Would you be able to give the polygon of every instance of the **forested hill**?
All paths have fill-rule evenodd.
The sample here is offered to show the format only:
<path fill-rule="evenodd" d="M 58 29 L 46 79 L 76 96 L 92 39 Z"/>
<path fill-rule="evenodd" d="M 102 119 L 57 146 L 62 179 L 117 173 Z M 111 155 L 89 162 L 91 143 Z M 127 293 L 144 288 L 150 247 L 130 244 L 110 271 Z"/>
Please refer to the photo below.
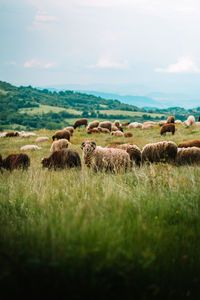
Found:
<path fill-rule="evenodd" d="M 171 108 L 163 110 L 145 110 L 132 105 L 122 103 L 118 100 L 107 100 L 96 96 L 67 90 L 58 92 L 45 89 L 42 90 L 34 88 L 30 86 L 26 87 L 21 86 L 19 87 L 14 86 L 6 82 L 0 81 L 0 130 L 9 129 L 25 129 L 34 130 L 42 128 L 53 129 L 58 129 L 68 125 L 72 125 L 77 118 L 86 117 L 90 120 L 98 118 L 99 120 L 108 119 L 112 120 L 117 119 L 130 122 L 137 121 L 142 122 L 146 120 L 153 120 L 157 121 L 165 118 L 171 114 L 182 120 L 188 115 L 192 113 L 196 116 L 199 114 L 200 109 L 190 110 L 186 110 L 182 108 Z"/>

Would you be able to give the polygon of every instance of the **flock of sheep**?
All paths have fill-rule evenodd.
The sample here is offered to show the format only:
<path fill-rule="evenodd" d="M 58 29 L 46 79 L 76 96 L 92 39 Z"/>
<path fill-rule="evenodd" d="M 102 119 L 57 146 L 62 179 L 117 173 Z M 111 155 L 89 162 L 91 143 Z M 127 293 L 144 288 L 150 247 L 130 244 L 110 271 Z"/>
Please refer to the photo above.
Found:
<path fill-rule="evenodd" d="M 139 166 L 147 163 L 162 162 L 171 163 L 177 165 L 200 163 L 200 140 L 194 140 L 182 143 L 178 145 L 171 141 L 164 141 L 145 145 L 142 150 L 136 145 L 130 143 L 120 144 L 110 144 L 105 147 L 98 146 L 93 140 L 86 140 L 81 145 L 83 156 L 83 162 L 86 167 L 90 168 L 95 172 L 104 170 L 114 172 L 130 170 L 134 165 Z M 120 124 L 119 120 L 112 123 L 108 121 L 103 122 L 95 121 L 88 124 L 88 119 L 81 119 L 76 121 L 74 125 L 55 132 L 52 138 L 53 142 L 50 149 L 51 155 L 42 159 L 41 163 L 43 167 L 51 169 L 66 168 L 70 168 L 74 167 L 81 168 L 82 164 L 81 159 L 77 150 L 69 148 L 70 142 L 70 137 L 74 134 L 74 130 L 78 127 L 84 125 L 88 134 L 97 133 L 109 133 L 116 136 L 132 136 L 131 132 L 124 133 L 122 128 L 135 128 L 140 127 L 139 123 L 128 123 Z M 9 154 L 4 160 L 0 153 L 0 171 L 3 168 L 11 171 L 18 168 L 27 169 L 30 165 L 30 157 L 25 153 Z M 168 131 L 175 134 L 175 123 L 179 123 L 171 116 L 164 122 L 160 122 L 161 129 L 160 132 L 161 135 Z M 23 137 L 34 136 L 34 133 L 18 132 L 9 132 L 0 134 L 0 137 Z M 25 145 L 19 149 L 26 151 L 41 149 L 41 147 L 34 145 Z M 190 116 L 185 123 L 186 126 L 192 126 L 195 122 L 194 116 Z M 36 143 L 48 141 L 49 137 L 37 137 Z M 154 126 L 153 122 L 145 123 L 140 128 L 147 128 Z M 196 123 L 200 123 L 200 116 L 199 119 Z"/>

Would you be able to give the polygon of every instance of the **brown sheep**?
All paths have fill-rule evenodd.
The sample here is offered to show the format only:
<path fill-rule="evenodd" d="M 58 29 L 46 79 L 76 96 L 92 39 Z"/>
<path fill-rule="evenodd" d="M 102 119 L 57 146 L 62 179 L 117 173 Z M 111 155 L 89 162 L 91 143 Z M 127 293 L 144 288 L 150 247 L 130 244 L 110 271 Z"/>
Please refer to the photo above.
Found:
<path fill-rule="evenodd" d="M 88 119 L 84 118 L 82 119 L 80 119 L 75 122 L 73 126 L 75 130 L 77 127 L 85 126 L 85 128 L 88 124 Z"/>
<path fill-rule="evenodd" d="M 163 125 L 160 131 L 161 136 L 162 135 L 166 133 L 167 132 L 172 132 L 172 135 L 174 135 L 175 131 L 175 125 L 171 123 L 169 124 L 167 124 Z"/>
<path fill-rule="evenodd" d="M 192 140 L 190 141 L 189 141 L 178 144 L 178 148 L 185 148 L 192 147 L 196 147 L 200 148 L 200 140 Z"/>
<path fill-rule="evenodd" d="M 198 122 L 200 122 L 200 115 L 198 118 Z"/>
<path fill-rule="evenodd" d="M 130 132 L 126 132 L 125 134 L 124 132 L 124 137 L 133 137 L 133 134 Z"/>
<path fill-rule="evenodd" d="M 97 129 L 99 128 L 91 128 L 93 129 L 88 129 L 87 132 L 88 134 L 97 133 L 99 134 L 101 132 Z"/>
<path fill-rule="evenodd" d="M 129 125 L 131 123 L 129 122 L 125 122 L 127 123 L 122 123 L 122 126 L 125 127 Z"/>
<path fill-rule="evenodd" d="M 70 126 L 68 127 L 63 128 L 63 130 L 65 130 L 69 131 L 71 136 L 73 136 L 74 131 L 74 127 Z"/>
<path fill-rule="evenodd" d="M 99 127 L 109 129 L 107 130 L 111 131 L 112 123 L 109 121 L 103 121 L 105 122 L 100 122 Z"/>
<path fill-rule="evenodd" d="M 191 147 L 189 148 L 178 148 L 178 150 L 176 158 L 176 164 L 178 165 L 182 165 L 189 164 L 187 165 L 196 164 L 200 165 L 200 148 L 196 147 Z"/>
<path fill-rule="evenodd" d="M 131 164 L 132 166 L 133 161 L 134 161 L 136 165 L 140 166 L 141 160 L 141 152 L 138 146 L 137 146 L 133 144 L 128 143 L 126 144 L 110 144 L 105 147 L 108 148 L 116 148 L 124 150 L 128 153 L 130 158 Z"/>
<path fill-rule="evenodd" d="M 10 171 L 14 170 L 15 169 L 20 169 L 27 170 L 30 165 L 30 159 L 28 155 L 23 153 L 18 153 L 20 154 L 11 154 L 6 157 L 3 161 L 2 163 L 2 167 Z"/>
<path fill-rule="evenodd" d="M 15 137 L 19 136 L 19 133 L 17 132 L 9 132 L 7 133 L 6 133 L 5 137 Z"/>
<path fill-rule="evenodd" d="M 2 170 L 1 169 L 3 165 L 3 161 L 1 153 L 0 156 L 0 173 Z"/>
<path fill-rule="evenodd" d="M 53 168 L 54 168 L 55 171 L 58 168 L 62 169 L 65 168 L 71 168 L 76 167 L 81 168 L 81 160 L 79 154 L 76 150 L 72 149 L 63 149 L 65 150 L 56 151 L 52 153 L 49 157 L 43 158 L 41 162 L 42 166 L 50 169 Z"/>
<path fill-rule="evenodd" d="M 53 141 L 56 139 L 68 139 L 66 140 L 70 141 L 70 136 L 71 136 L 69 131 L 65 130 L 60 130 L 56 132 L 52 137 Z"/>
<path fill-rule="evenodd" d="M 175 117 L 174 116 L 170 116 L 170 118 L 169 116 L 166 122 L 168 124 L 176 122 L 175 121 Z"/>
<path fill-rule="evenodd" d="M 98 127 L 99 132 L 104 133 L 110 133 L 109 129 L 105 128 Z"/>
<path fill-rule="evenodd" d="M 164 162 L 169 162 L 174 164 L 178 149 L 176 144 L 174 142 L 170 141 L 162 141 L 164 142 L 160 142 L 147 144 L 143 147 L 141 155 L 142 155 L 142 162 L 150 162 L 150 163 L 163 161 Z"/>

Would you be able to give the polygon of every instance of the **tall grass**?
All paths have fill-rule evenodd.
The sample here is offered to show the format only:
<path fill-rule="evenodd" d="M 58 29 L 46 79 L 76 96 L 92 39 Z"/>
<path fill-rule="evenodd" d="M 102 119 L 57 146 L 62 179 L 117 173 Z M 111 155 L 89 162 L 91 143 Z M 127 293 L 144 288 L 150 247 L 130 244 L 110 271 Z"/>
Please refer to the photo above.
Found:
<path fill-rule="evenodd" d="M 61 292 L 73 299 L 101 299 L 114 297 L 124 299 L 157 299 L 194 298 L 199 293 L 200 271 L 200 260 L 199 256 L 200 246 L 200 166 L 192 166 L 178 167 L 162 164 L 134 168 L 130 172 L 118 174 L 101 173 L 95 174 L 85 168 L 80 171 L 74 170 L 50 171 L 41 168 L 40 159 L 49 153 L 50 143 L 45 143 L 42 150 L 31 154 L 31 167 L 26 173 L 16 169 L 11 173 L 6 171 L 0 175 L 0 278 L 1 293 L 7 295 L 13 293 L 22 297 L 38 296 L 39 290 L 61 298 Z M 24 140 L 15 137 L 14 139 L 0 139 L 2 156 L 12 151 L 17 152 Z M 160 139 L 155 129 L 147 132 L 133 130 L 134 136 L 140 147 L 145 143 Z M 87 138 L 84 130 L 78 130 L 72 140 L 72 147 L 80 150 L 80 143 Z M 191 135 L 182 127 L 173 139 L 189 139 L 199 133 L 195 130 Z M 104 145 L 114 140 L 109 136 L 97 135 L 93 138 L 100 144 Z M 52 135 L 50 131 L 40 131 L 39 136 Z M 34 142 L 32 137 L 30 143 Z"/>

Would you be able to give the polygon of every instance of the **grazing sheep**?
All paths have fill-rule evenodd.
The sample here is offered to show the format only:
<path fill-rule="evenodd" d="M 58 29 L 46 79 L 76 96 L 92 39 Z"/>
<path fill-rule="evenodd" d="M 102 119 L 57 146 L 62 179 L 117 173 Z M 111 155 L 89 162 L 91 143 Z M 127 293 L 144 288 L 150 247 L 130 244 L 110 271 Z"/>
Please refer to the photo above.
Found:
<path fill-rule="evenodd" d="M 138 146 L 137 146 L 133 144 L 128 143 L 126 144 L 110 144 L 105 147 L 108 148 L 114 148 L 121 149 L 125 151 L 129 154 L 131 163 L 131 165 L 134 161 L 135 163 L 135 164 L 139 166 L 141 162 L 141 152 Z"/>
<path fill-rule="evenodd" d="M 4 138 L 6 136 L 7 132 L 3 132 L 0 134 L 0 138 Z"/>
<path fill-rule="evenodd" d="M 24 138 L 28 138 L 34 136 L 36 136 L 36 134 L 32 132 L 27 132 L 21 131 L 20 133 L 19 131 L 19 136 Z"/>
<path fill-rule="evenodd" d="M 181 120 L 177 120 L 176 119 L 175 124 L 182 124 L 182 121 Z"/>
<path fill-rule="evenodd" d="M 52 137 L 53 141 L 56 139 L 68 139 L 66 140 L 70 141 L 70 136 L 71 136 L 69 131 L 65 130 L 60 130 L 56 132 Z"/>
<path fill-rule="evenodd" d="M 67 140 L 65 139 L 61 139 L 57 141 L 55 141 L 53 142 L 50 149 L 50 152 L 61 151 L 59 150 L 67 149 L 70 144 L 71 143 Z"/>
<path fill-rule="evenodd" d="M 162 135 L 166 133 L 167 132 L 172 132 L 172 135 L 174 135 L 176 128 L 175 130 L 175 125 L 171 123 L 172 124 L 167 124 L 163 125 L 160 131 L 161 136 Z"/>
<path fill-rule="evenodd" d="M 200 148 L 200 140 L 190 140 L 192 141 L 183 142 L 178 144 L 178 148 L 185 148 L 192 147 L 196 147 Z"/>
<path fill-rule="evenodd" d="M 125 134 L 124 132 L 124 137 L 133 137 L 133 134 L 130 132 L 126 132 Z"/>
<path fill-rule="evenodd" d="M 43 148 L 36 146 L 38 145 L 27 145 L 23 146 L 19 149 L 25 151 L 30 151 L 28 150 L 32 151 L 41 149 Z"/>
<path fill-rule="evenodd" d="M 151 121 L 147 121 L 143 123 L 143 125 L 147 125 L 151 124 L 152 125 L 156 125 L 156 122 Z"/>
<path fill-rule="evenodd" d="M 111 131 L 119 131 L 119 128 L 116 126 L 112 124 L 111 129 Z"/>
<path fill-rule="evenodd" d="M 163 160 L 166 162 L 174 162 L 176 157 L 177 151 L 177 146 L 174 142 L 168 141 L 162 141 L 164 142 L 160 142 L 148 144 L 143 147 L 142 154 L 142 161 L 143 163 L 146 161 L 153 163 L 154 162 L 159 162 Z"/>
<path fill-rule="evenodd" d="M 105 122 L 100 122 L 99 125 L 100 128 L 105 128 L 109 130 L 110 131 L 111 131 L 112 123 L 109 121 L 103 121 Z"/>
<path fill-rule="evenodd" d="M 106 128 L 104 128 L 98 127 L 99 132 L 102 133 L 109 133 L 110 135 L 110 130 Z"/>
<path fill-rule="evenodd" d="M 153 126 L 155 125 L 148 123 L 150 124 L 145 124 L 145 122 L 142 126 L 142 127 L 143 130 L 151 128 L 155 127 Z"/>
<path fill-rule="evenodd" d="M 15 169 L 20 169 L 27 170 L 30 165 L 30 159 L 28 155 L 23 153 L 18 153 L 20 154 L 11 154 L 6 157 L 3 161 L 2 163 L 2 167 L 10 171 L 14 170 Z"/>
<path fill-rule="evenodd" d="M 122 123 L 123 128 L 124 127 L 126 127 L 131 123 L 129 122 L 124 122 L 126 123 Z"/>
<path fill-rule="evenodd" d="M 142 128 L 142 124 L 137 122 L 133 122 L 129 124 L 128 127 L 129 129 L 134 128 Z"/>
<path fill-rule="evenodd" d="M 115 137 L 120 137 L 124 136 L 124 133 L 118 130 L 119 131 L 113 131 L 112 130 L 111 135 L 117 136 Z"/>
<path fill-rule="evenodd" d="M 196 122 L 196 127 L 199 128 L 200 128 L 200 122 Z"/>
<path fill-rule="evenodd" d="M 87 129 L 87 133 L 89 134 L 96 133 L 100 134 L 100 130 L 97 129 L 99 128 L 93 128 L 91 129 Z"/>
<path fill-rule="evenodd" d="M 36 140 L 37 143 L 44 142 L 44 141 L 48 141 L 50 139 L 47 137 L 38 137 Z"/>
<path fill-rule="evenodd" d="M 85 128 L 88 124 L 88 119 L 84 118 L 82 119 L 80 119 L 75 122 L 73 126 L 75 130 L 77 127 L 85 126 Z"/>
<path fill-rule="evenodd" d="M 121 125 L 119 120 L 115 120 L 113 124 L 115 126 L 119 129 L 123 126 Z"/>
<path fill-rule="evenodd" d="M 86 141 L 82 143 L 81 148 L 83 151 L 83 159 L 85 164 L 88 168 L 92 168 L 95 172 L 105 169 L 105 171 L 114 171 L 127 170 L 130 166 L 131 164 L 129 154 L 125 151 L 120 149 L 104 148 L 100 147 L 95 145 L 97 144 L 93 141 Z"/>
<path fill-rule="evenodd" d="M 50 169 L 53 168 L 54 168 L 55 171 L 58 168 L 62 168 L 60 169 L 67 168 L 71 168 L 76 167 L 81 168 L 81 160 L 78 151 L 77 151 L 73 149 L 64 149 L 62 150 L 53 152 L 49 157 L 43 158 L 41 162 L 44 168 L 45 167 Z"/>
<path fill-rule="evenodd" d="M 175 121 L 175 117 L 174 116 L 170 116 L 170 118 L 169 116 L 166 122 L 168 124 L 176 122 Z"/>
<path fill-rule="evenodd" d="M 19 135 L 19 133 L 17 132 L 7 132 L 5 136 L 6 137 L 18 137 Z"/>
<path fill-rule="evenodd" d="M 87 127 L 87 130 L 91 129 L 96 128 L 98 127 L 100 122 L 97 120 L 90 122 Z"/>
<path fill-rule="evenodd" d="M 176 158 L 176 163 L 177 165 L 194 164 L 200 164 L 200 148 L 196 147 L 193 147 L 189 148 L 178 148 L 178 150 Z"/>
<path fill-rule="evenodd" d="M 73 136 L 74 131 L 74 127 L 70 126 L 68 127 L 63 128 L 63 130 L 65 130 L 69 131 L 71 136 Z"/>
<path fill-rule="evenodd" d="M 187 120 L 184 122 L 187 127 L 192 126 L 194 123 L 195 125 L 195 120 L 194 116 L 190 115 L 192 116 L 189 116 Z"/>

